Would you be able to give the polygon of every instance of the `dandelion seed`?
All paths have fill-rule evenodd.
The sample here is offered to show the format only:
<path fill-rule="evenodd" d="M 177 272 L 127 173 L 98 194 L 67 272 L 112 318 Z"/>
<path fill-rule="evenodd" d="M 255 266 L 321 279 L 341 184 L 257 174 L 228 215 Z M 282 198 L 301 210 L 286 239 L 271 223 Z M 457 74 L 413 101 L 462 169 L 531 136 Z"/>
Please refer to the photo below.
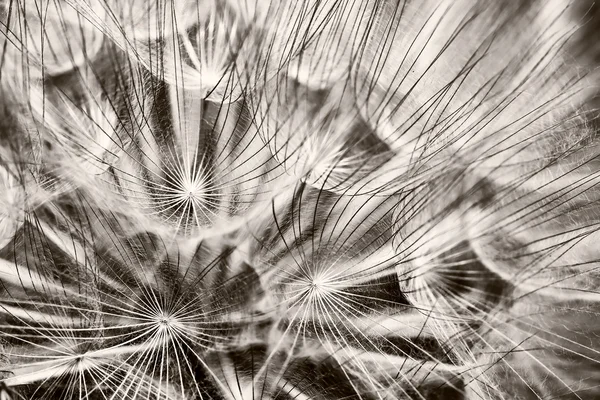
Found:
<path fill-rule="evenodd" d="M 24 218 L 23 211 L 25 199 L 25 194 L 23 188 L 19 185 L 14 177 L 7 170 L 3 169 L 0 172 L 2 178 L 3 198 L 0 205 L 2 210 L 0 213 L 0 248 L 5 247 L 12 239 L 16 231 L 20 226 Z"/>
<path fill-rule="evenodd" d="M 12 78 L 22 77 L 38 79 L 47 74 L 53 76 L 61 75 L 84 65 L 98 54 L 103 43 L 104 37 L 100 31 L 91 23 L 80 15 L 75 9 L 59 1 L 42 3 L 28 0 L 20 0 L 3 6 L 3 13 L 12 14 L 8 20 L 3 24 L 6 29 L 5 40 L 8 45 L 6 57 L 8 61 L 4 68 L 12 74 Z"/>
<path fill-rule="evenodd" d="M 409 1 L 253 0 L 131 0 L 11 0 L 0 5 L 0 98 L 0 399 L 173 400 L 210 399 L 478 399 L 598 397 L 598 270 L 597 153 L 593 105 L 586 100 L 596 94 L 597 71 L 575 52 L 577 35 L 594 25 L 572 15 L 580 6 L 557 0 L 500 1 L 438 0 Z"/>

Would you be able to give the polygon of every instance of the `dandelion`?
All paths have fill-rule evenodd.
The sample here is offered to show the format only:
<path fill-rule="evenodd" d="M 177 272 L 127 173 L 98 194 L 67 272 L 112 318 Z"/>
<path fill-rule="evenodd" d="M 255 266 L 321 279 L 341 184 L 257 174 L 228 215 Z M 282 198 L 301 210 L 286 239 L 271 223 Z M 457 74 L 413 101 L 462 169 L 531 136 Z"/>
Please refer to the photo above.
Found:
<path fill-rule="evenodd" d="M 22 2 L 18 1 L 2 5 L 3 21 L 4 70 L 14 78 L 21 79 L 40 79 L 46 75 L 55 76 L 67 73 L 83 66 L 97 55 L 103 45 L 104 37 L 94 24 L 87 20 L 75 9 L 62 2 Z"/>
<path fill-rule="evenodd" d="M 429 399 L 596 398 L 598 394 L 598 285 L 597 154 L 593 102 L 598 73 L 576 46 L 577 35 L 588 28 L 571 3 L 560 1 L 460 1 L 202 0 L 134 1 L 102 0 L 9 0 L 0 5 L 0 298 L 0 399 L 364 399 Z"/>

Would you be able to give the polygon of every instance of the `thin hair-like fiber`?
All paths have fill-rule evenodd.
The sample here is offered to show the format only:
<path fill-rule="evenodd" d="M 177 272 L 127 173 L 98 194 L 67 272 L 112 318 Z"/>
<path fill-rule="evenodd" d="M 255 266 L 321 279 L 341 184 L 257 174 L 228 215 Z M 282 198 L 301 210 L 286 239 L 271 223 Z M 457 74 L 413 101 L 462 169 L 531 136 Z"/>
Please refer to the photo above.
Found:
<path fill-rule="evenodd" d="M 598 146 L 598 6 L 586 0 L 0 0 L 0 400 L 35 399 L 96 400 L 303 399 L 529 400 L 600 399 L 600 150 Z"/>

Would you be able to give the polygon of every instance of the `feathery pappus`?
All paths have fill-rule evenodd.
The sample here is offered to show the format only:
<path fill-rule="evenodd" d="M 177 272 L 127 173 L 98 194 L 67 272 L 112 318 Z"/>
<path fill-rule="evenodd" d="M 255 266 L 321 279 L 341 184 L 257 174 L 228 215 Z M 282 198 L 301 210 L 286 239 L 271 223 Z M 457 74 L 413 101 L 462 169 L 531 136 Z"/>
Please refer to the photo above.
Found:
<path fill-rule="evenodd" d="M 598 109 L 600 9 L 590 0 L 576 0 L 0 0 L 0 400 L 29 400 L 370 399 L 429 400 L 600 399 L 600 169 L 598 139 Z"/>

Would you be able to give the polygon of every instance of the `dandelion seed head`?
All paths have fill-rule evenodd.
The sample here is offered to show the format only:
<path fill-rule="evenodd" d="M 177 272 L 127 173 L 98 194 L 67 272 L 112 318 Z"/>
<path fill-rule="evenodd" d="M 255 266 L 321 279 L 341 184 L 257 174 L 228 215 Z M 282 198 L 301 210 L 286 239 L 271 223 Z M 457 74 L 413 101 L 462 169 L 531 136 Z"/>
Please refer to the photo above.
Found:
<path fill-rule="evenodd" d="M 600 278 L 598 272 L 598 153 L 584 98 L 597 87 L 596 69 L 585 70 L 571 50 L 571 39 L 582 23 L 561 0 L 478 0 L 367 1 L 305 0 L 157 0 L 59 0 L 52 2 L 16 0 L 0 5 L 0 91 L 9 99 L 0 106 L 0 346 L 0 397 L 7 397 L 6 384 L 22 399 L 134 400 L 237 399 L 451 399 L 597 397 L 599 348 L 597 323 Z"/>

